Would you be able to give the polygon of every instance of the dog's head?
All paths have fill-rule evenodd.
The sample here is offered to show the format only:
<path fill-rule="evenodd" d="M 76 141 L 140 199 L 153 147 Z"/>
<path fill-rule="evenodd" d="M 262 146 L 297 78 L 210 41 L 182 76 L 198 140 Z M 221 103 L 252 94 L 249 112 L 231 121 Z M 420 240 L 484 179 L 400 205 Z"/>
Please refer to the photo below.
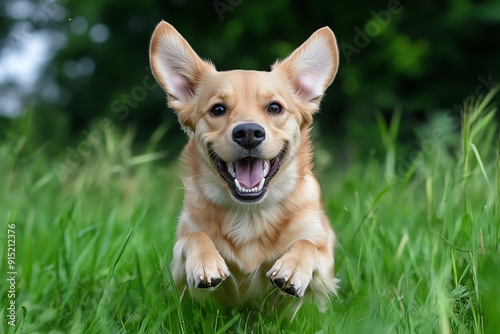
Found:
<path fill-rule="evenodd" d="M 238 202 L 251 203 L 261 202 L 276 187 L 274 198 L 286 196 L 284 189 L 294 184 L 298 171 L 297 153 L 304 142 L 303 135 L 312 122 L 312 114 L 318 110 L 322 95 L 333 80 L 338 68 L 338 54 L 336 40 L 331 30 L 326 27 L 318 30 L 302 45 L 284 60 L 274 64 L 270 72 L 236 70 L 232 71 L 218 72 L 212 64 L 199 58 L 183 37 L 169 23 L 161 22 L 157 27 L 152 37 L 150 49 L 151 67 L 156 78 L 168 95 L 168 104 L 177 113 L 180 123 L 193 141 L 204 166 L 215 178 L 210 178 L 218 187 L 216 191 L 223 191 Z"/>

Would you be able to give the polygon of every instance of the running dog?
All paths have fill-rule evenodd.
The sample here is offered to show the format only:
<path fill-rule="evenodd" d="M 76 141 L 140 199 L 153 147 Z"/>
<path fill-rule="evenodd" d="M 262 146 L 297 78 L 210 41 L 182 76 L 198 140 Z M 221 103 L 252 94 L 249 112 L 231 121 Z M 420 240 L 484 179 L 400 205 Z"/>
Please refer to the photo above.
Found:
<path fill-rule="evenodd" d="M 329 27 L 319 29 L 287 58 L 274 64 L 270 72 L 241 70 L 217 71 L 211 63 L 200 58 L 181 35 L 169 24 L 163 21 L 155 28 L 150 45 L 150 63 L 155 77 L 166 93 L 169 107 L 175 111 L 182 127 L 189 137 L 182 156 L 187 175 L 184 179 L 184 207 L 180 215 L 171 269 L 178 290 L 183 295 L 186 288 L 194 295 L 205 294 L 213 295 L 230 307 L 259 307 L 274 289 L 295 297 L 313 297 L 321 309 L 326 306 L 330 295 L 337 293 L 337 281 L 334 275 L 334 255 L 335 235 L 322 207 L 320 187 L 312 172 L 312 148 L 310 132 L 313 116 L 318 110 L 322 96 L 336 75 L 339 60 L 336 39 Z"/>

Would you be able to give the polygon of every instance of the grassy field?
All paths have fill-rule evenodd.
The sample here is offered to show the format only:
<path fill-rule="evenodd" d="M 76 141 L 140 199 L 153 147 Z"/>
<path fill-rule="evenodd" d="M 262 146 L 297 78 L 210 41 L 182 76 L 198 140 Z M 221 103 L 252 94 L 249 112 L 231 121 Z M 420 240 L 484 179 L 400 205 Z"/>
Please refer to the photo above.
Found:
<path fill-rule="evenodd" d="M 133 132 L 103 134 L 100 143 L 96 136 L 84 151 L 84 141 L 70 145 L 58 159 L 48 159 L 43 145 L 33 141 L 29 116 L 13 123 L 0 146 L 0 233 L 2 280 L 0 285 L 2 332 L 9 333 L 443 333 L 497 333 L 500 326 L 500 281 L 499 150 L 497 129 L 488 100 L 467 106 L 460 125 L 460 115 L 443 114 L 418 130 L 416 142 L 421 149 L 401 153 L 396 143 L 399 121 L 397 112 L 388 124 L 379 116 L 380 139 L 384 144 L 385 152 L 366 152 L 366 159 L 345 166 L 335 160 L 334 150 L 318 147 L 316 169 L 323 188 L 325 208 L 340 239 L 335 253 L 337 274 L 341 281 L 340 295 L 331 299 L 331 308 L 320 314 L 313 305 L 305 304 L 291 323 L 280 317 L 279 307 L 260 313 L 223 313 L 210 301 L 200 305 L 187 298 L 180 303 L 173 290 L 168 270 L 177 216 L 181 208 L 183 192 L 179 176 L 183 172 L 176 162 L 166 166 L 162 159 L 165 154 L 156 148 L 166 128 L 160 127 L 140 154 L 132 153 Z M 15 234 L 15 263 L 9 261 L 8 240 Z M 9 305 L 13 299 L 16 303 L 15 327 L 11 327 Z M 10 270 L 18 273 L 9 282 Z M 15 283 L 15 300 L 10 288 Z"/>

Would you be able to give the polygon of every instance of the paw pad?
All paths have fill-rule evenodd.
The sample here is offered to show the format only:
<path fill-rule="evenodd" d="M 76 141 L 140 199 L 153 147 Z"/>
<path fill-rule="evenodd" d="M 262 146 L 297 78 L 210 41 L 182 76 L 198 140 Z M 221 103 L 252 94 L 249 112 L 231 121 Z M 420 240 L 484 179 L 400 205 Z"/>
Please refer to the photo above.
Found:
<path fill-rule="evenodd" d="M 295 286 L 294 284 L 288 281 L 284 278 L 282 277 L 276 278 L 270 277 L 269 279 L 273 285 L 281 290 L 286 293 L 290 295 L 295 297 L 299 297 L 299 291 Z"/>
<path fill-rule="evenodd" d="M 204 279 L 201 279 L 197 286 L 197 288 L 204 289 L 210 288 L 214 288 L 216 287 L 223 281 L 222 278 L 218 277 L 216 278 L 212 278 L 208 280 Z"/>

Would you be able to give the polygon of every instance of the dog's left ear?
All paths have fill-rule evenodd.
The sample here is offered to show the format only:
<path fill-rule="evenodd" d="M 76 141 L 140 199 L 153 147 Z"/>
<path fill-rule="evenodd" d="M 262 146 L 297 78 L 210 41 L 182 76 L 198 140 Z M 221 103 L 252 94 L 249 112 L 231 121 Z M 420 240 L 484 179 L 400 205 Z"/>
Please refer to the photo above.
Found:
<path fill-rule="evenodd" d="M 201 82 L 206 77 L 216 72 L 215 68 L 210 62 L 204 61 L 198 56 L 188 43 L 173 26 L 162 20 L 157 26 L 151 39 L 150 48 L 150 61 L 152 70 L 155 77 L 167 94 L 169 106 L 177 113 L 181 124 L 185 130 L 194 129 L 195 125 L 191 123 L 189 105 L 193 102 Z"/>
<path fill-rule="evenodd" d="M 290 55 L 282 61 L 275 63 L 272 68 L 273 72 L 278 70 L 290 80 L 299 99 L 306 103 L 311 104 L 315 109 L 319 108 L 319 104 L 322 96 L 327 88 L 332 82 L 338 70 L 338 50 L 335 36 L 329 27 L 323 27 L 314 33 L 299 47 Z"/>

